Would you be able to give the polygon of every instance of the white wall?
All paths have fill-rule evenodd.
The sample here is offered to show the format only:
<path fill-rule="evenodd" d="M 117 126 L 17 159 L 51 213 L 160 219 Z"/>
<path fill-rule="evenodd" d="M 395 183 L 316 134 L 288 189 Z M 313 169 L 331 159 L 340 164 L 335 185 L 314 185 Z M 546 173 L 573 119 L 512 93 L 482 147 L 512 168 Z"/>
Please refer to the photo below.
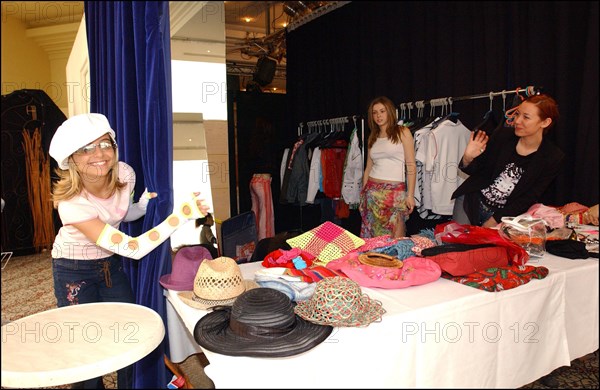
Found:
<path fill-rule="evenodd" d="M 227 120 L 227 108 L 226 65 L 222 63 L 196 62 L 173 60 L 171 64 L 172 68 L 173 102 L 173 112 L 202 113 L 204 120 Z"/>
<path fill-rule="evenodd" d="M 172 60 L 172 93 L 174 118 L 176 119 L 179 113 L 200 113 L 201 122 L 192 124 L 193 128 L 178 132 L 174 124 L 174 152 L 173 173 L 174 201 L 177 204 L 187 198 L 191 192 L 201 192 L 216 219 L 219 217 L 214 212 L 214 204 L 212 196 L 210 175 L 211 171 L 207 158 L 205 133 L 203 124 L 203 120 L 227 120 L 226 79 L 226 71 L 225 64 Z M 200 228 L 196 229 L 194 221 L 190 221 L 171 236 L 171 247 L 175 248 L 186 245 L 199 243 Z M 204 138 L 191 146 L 186 146 L 187 141 L 192 139 L 194 135 Z M 194 154 L 198 155 L 198 159 L 187 159 Z M 215 225 L 212 232 L 217 235 Z M 177 158 L 182 155 L 184 159 Z"/>

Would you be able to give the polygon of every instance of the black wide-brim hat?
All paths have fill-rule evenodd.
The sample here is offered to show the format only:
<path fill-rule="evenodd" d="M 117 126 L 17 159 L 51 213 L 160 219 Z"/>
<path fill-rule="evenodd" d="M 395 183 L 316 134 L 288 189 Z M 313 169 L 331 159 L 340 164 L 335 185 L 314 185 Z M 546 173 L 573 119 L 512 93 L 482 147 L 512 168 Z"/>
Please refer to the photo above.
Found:
<path fill-rule="evenodd" d="M 269 288 L 256 288 L 242 293 L 235 301 L 231 307 L 218 307 L 200 319 L 194 329 L 194 338 L 201 347 L 217 353 L 233 356 L 272 357 L 283 357 L 296 355 L 312 349 L 329 337 L 333 329 L 331 326 L 314 324 L 301 318 L 294 313 L 293 304 L 287 295 L 277 290 Z"/>

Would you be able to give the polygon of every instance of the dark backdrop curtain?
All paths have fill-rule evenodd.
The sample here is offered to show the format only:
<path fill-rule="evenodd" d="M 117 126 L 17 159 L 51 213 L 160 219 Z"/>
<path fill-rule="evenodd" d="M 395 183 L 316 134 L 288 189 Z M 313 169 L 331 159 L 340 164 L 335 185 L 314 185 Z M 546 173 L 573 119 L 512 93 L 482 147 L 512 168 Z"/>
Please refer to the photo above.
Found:
<path fill-rule="evenodd" d="M 91 96 L 91 111 L 105 114 L 116 132 L 120 158 L 135 169 L 137 177 L 135 192 L 136 201 L 145 189 L 159 193 L 157 198 L 150 202 L 145 217 L 135 222 L 122 224 L 122 230 L 133 236 L 137 236 L 163 221 L 171 212 L 173 207 L 172 144 L 172 117 L 169 6 L 167 1 L 147 2 L 125 2 L 85 1 L 85 13 L 90 62 Z M 161 315 L 166 328 L 166 304 L 162 289 L 158 282 L 160 276 L 171 272 L 170 239 L 139 261 L 123 259 L 138 304 L 151 308 Z M 169 348 L 166 336 L 163 343 L 134 366 L 134 388 L 163 388 L 170 380 L 163 359 L 163 353 Z"/>
<path fill-rule="evenodd" d="M 232 216 L 252 209 L 252 200 L 250 190 L 250 182 L 254 173 L 269 173 L 272 177 L 271 187 L 274 203 L 274 215 L 279 215 L 279 207 L 280 181 L 279 174 L 284 147 L 289 146 L 290 141 L 284 139 L 285 133 L 286 95 L 273 93 L 237 92 L 233 94 L 227 94 L 231 104 L 236 103 L 236 109 L 228 111 L 229 141 L 231 146 L 237 144 L 237 151 L 238 169 L 230 172 L 230 189 L 233 194 L 231 205 Z M 236 166 L 235 153 L 230 153 L 230 166 Z M 285 229 L 275 227 L 277 232 Z M 235 151 L 236 147 L 230 149 Z"/>
<path fill-rule="evenodd" d="M 514 89 L 531 85 L 540 86 L 557 100 L 562 117 L 548 137 L 567 154 L 564 170 L 544 197 L 544 203 L 558 205 L 573 201 L 589 205 L 598 203 L 598 73 L 598 2 L 448 2 L 442 1 L 410 2 L 388 2 L 354 1 L 289 32 L 287 36 L 287 84 L 289 129 L 295 129 L 299 122 L 366 112 L 370 99 L 380 95 L 387 95 L 396 103 L 452 96 L 456 97 Z M 489 106 L 489 99 L 455 102 L 452 109 L 460 113 L 460 119 L 469 129 L 480 123 Z M 502 98 L 495 98 L 494 109 L 502 110 Z"/>

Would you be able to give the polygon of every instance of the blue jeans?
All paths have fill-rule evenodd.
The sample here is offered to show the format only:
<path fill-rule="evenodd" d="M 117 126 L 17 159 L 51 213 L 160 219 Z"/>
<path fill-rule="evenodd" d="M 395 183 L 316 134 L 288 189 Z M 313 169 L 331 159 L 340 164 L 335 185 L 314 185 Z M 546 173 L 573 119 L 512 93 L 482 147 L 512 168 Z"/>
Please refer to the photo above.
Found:
<path fill-rule="evenodd" d="M 487 206 L 481 196 L 480 195 L 479 208 L 479 225 L 477 226 L 482 226 L 489 218 L 493 216 L 494 212 L 492 209 Z"/>
<path fill-rule="evenodd" d="M 124 272 L 121 259 L 116 256 L 97 260 L 75 260 L 60 258 L 53 259 L 52 263 L 54 290 L 58 307 L 80 304 L 99 302 L 114 302 L 135 303 L 135 299 L 127 276 Z M 117 385 L 119 389 L 131 389 L 133 384 L 133 364 L 117 371 Z M 94 388 L 104 388 L 101 376 L 75 384 L 73 388 L 89 389 Z"/>
<path fill-rule="evenodd" d="M 480 226 L 488 220 L 495 212 L 485 204 L 481 196 L 478 197 L 478 208 L 479 212 L 477 221 L 470 221 L 468 216 L 464 209 L 464 201 L 465 196 L 463 195 L 455 199 L 452 219 L 456 222 L 460 224 L 468 224 L 473 225 Z"/>

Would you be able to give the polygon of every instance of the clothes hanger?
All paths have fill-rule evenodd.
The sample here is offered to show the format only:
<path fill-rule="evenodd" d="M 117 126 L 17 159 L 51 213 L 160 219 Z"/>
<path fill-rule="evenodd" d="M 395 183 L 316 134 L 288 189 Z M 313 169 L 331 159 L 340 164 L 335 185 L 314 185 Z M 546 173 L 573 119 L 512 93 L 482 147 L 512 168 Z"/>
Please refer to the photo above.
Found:
<path fill-rule="evenodd" d="M 402 103 L 398 106 L 400 106 L 400 113 L 398 116 L 399 122 L 404 123 L 404 122 L 406 115 L 406 104 L 404 103 Z"/>
<path fill-rule="evenodd" d="M 422 101 L 418 101 L 414 102 L 415 106 L 417 109 L 417 113 L 416 122 L 414 126 L 416 131 L 417 130 L 426 126 L 432 121 L 424 117 L 424 113 L 425 101 L 421 100 Z"/>
<path fill-rule="evenodd" d="M 513 99 L 513 107 L 505 112 L 506 124 L 507 126 L 512 127 L 515 117 L 515 112 L 518 108 L 520 104 L 524 99 L 520 94 L 521 87 L 517 87 L 515 91 L 515 96 Z"/>
<path fill-rule="evenodd" d="M 498 125 L 498 121 L 495 114 L 493 110 L 493 101 L 494 97 L 493 92 L 489 92 L 489 98 L 490 102 L 489 109 L 484 115 L 482 122 L 473 128 L 472 131 L 478 131 L 480 130 L 485 132 L 488 136 L 492 134 L 492 132 L 496 129 Z"/>
<path fill-rule="evenodd" d="M 460 114 L 458 112 L 454 112 L 452 109 L 452 99 L 453 98 L 449 97 L 447 98 L 446 98 L 449 105 L 449 112 L 446 118 L 446 119 L 451 121 L 456 124 L 457 122 L 458 124 L 458 119 Z"/>
<path fill-rule="evenodd" d="M 435 104 L 439 104 L 442 107 L 441 116 L 437 118 L 431 123 L 432 129 L 436 128 L 439 124 L 447 120 L 449 120 L 456 124 L 458 120 L 459 113 L 452 111 L 452 98 L 442 98 Z M 449 105 L 448 113 L 449 114 L 445 115 L 444 114 Z"/>

